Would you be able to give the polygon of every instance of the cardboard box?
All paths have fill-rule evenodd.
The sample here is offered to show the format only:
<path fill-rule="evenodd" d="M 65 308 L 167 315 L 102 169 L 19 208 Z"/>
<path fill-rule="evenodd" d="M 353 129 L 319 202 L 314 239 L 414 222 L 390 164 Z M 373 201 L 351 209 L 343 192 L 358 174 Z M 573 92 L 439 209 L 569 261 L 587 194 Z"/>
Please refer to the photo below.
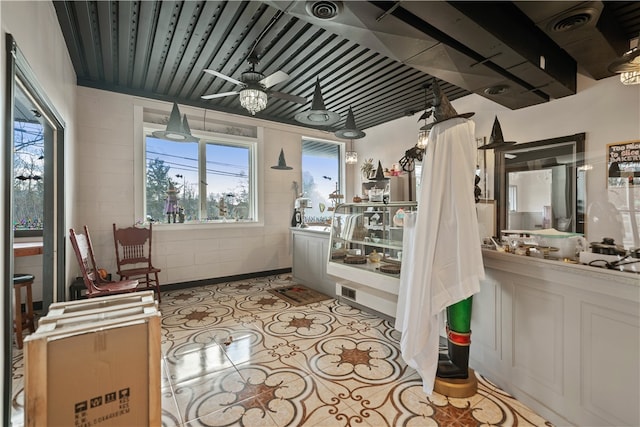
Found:
<path fill-rule="evenodd" d="M 151 303 L 155 302 L 153 291 L 141 291 L 137 292 L 101 297 L 84 300 L 80 300 L 65 302 L 54 303 L 49 306 L 49 310 L 46 317 L 59 316 L 77 313 L 114 308 L 124 308 L 121 306 L 131 307 L 136 306 L 142 303 Z"/>
<path fill-rule="evenodd" d="M 83 315 L 79 308 L 66 316 L 45 317 L 35 333 L 25 338 L 25 426 L 97 427 L 110 426 L 161 426 L 160 363 L 160 314 L 154 306 L 142 304 L 137 308 L 114 309 L 114 305 L 107 305 L 102 320 L 96 320 L 100 315 L 94 306 L 87 306 L 89 314 Z"/>

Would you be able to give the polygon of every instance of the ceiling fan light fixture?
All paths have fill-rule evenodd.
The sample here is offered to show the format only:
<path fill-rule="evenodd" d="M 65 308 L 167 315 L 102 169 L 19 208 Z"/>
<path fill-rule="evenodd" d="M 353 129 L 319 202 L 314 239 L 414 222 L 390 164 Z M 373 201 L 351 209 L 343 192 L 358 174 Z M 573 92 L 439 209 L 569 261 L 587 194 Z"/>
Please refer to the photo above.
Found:
<path fill-rule="evenodd" d="M 362 138 L 367 135 L 362 131 L 357 128 L 355 121 L 354 115 L 351 106 L 349 109 L 345 125 L 345 127 L 335 132 L 335 135 L 340 138 L 349 139 L 358 139 Z"/>
<path fill-rule="evenodd" d="M 628 72 L 624 72 L 620 74 L 621 83 L 625 85 L 633 85 L 640 84 L 640 71 L 632 71 Z"/>
<path fill-rule="evenodd" d="M 239 98 L 241 106 L 247 110 L 253 115 L 257 112 L 261 111 L 265 109 L 267 105 L 267 94 L 263 91 L 258 89 L 252 88 L 245 88 L 239 92 Z"/>
<path fill-rule="evenodd" d="M 186 115 L 182 119 L 177 103 L 174 102 L 173 106 L 166 129 L 163 131 L 153 131 L 152 136 L 156 138 L 177 142 L 198 142 L 199 138 L 194 137 L 191 134 Z"/>
<path fill-rule="evenodd" d="M 615 73 L 619 73 L 622 84 L 627 85 L 631 85 L 640 84 L 640 46 L 637 45 L 640 43 L 640 35 L 638 38 L 630 41 L 631 49 L 621 57 L 612 62 L 609 66 L 609 71 Z"/>
<path fill-rule="evenodd" d="M 317 126 L 321 125 L 328 126 L 335 124 L 340 120 L 340 116 L 338 113 L 327 110 L 323 100 L 320 85 L 319 78 L 317 78 L 311 110 L 305 112 L 299 113 L 295 115 L 295 120 L 301 123 Z"/>

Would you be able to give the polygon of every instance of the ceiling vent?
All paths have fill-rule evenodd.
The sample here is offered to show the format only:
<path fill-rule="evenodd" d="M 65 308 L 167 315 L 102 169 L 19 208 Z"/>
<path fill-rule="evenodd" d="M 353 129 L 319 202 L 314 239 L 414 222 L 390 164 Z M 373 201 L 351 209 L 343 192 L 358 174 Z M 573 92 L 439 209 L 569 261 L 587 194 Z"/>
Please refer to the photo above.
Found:
<path fill-rule="evenodd" d="M 609 77 L 613 74 L 608 70 L 608 65 L 625 51 L 628 41 L 616 20 L 611 9 L 606 6 L 608 2 L 598 1 L 580 2 L 576 6 L 574 2 L 544 2 L 548 6 L 543 8 L 539 7 L 538 2 L 524 1 L 518 1 L 517 6 L 530 17 L 533 22 L 580 64 L 581 72 L 592 77 L 597 80 L 603 78 Z"/>
<path fill-rule="evenodd" d="M 307 1 L 305 7 L 308 14 L 313 17 L 322 20 L 331 20 L 335 18 L 342 12 L 343 6 L 341 1 L 333 1 L 322 0 L 318 1 Z"/>
<path fill-rule="evenodd" d="M 484 93 L 487 95 L 503 95 L 509 92 L 510 87 L 507 85 L 495 85 L 484 89 Z"/>
<path fill-rule="evenodd" d="M 589 23 L 599 16 L 599 11 L 593 8 L 581 8 L 583 9 L 572 10 L 562 14 L 549 22 L 548 25 L 548 30 L 552 32 L 562 32 L 575 30 Z"/>

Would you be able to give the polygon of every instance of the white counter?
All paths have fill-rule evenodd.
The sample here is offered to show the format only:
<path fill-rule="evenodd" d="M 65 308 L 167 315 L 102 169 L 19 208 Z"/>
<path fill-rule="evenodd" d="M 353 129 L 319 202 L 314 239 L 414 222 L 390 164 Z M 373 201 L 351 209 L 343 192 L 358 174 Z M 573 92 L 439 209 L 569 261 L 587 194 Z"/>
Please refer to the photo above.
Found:
<path fill-rule="evenodd" d="M 293 273 L 294 280 L 313 289 L 335 298 L 335 281 L 327 276 L 326 269 L 329 248 L 330 226 L 312 226 L 305 228 L 291 227 L 292 238 L 293 258 L 292 274 Z"/>
<path fill-rule="evenodd" d="M 640 420 L 640 274 L 630 273 L 484 250 L 483 254 L 486 274 L 480 293 L 474 296 L 472 324 L 471 366 L 556 425 L 639 426 Z"/>

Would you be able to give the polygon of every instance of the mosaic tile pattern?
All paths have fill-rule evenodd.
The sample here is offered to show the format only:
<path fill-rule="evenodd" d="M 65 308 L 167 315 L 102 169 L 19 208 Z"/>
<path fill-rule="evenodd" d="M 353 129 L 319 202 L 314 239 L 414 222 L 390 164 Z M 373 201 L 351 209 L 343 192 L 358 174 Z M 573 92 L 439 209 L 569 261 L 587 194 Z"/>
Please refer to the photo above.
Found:
<path fill-rule="evenodd" d="M 292 284 L 291 276 L 286 274 L 162 293 L 162 421 L 164 427 L 229 426 L 390 426 L 552 426 L 480 375 L 478 393 L 467 399 L 450 398 L 434 393 L 431 397 L 423 394 L 420 376 L 403 362 L 399 348 L 400 335 L 387 321 L 332 299 L 304 306 L 295 307 L 271 294 L 266 290 Z M 13 364 L 13 420 L 16 427 L 23 424 L 23 367 L 21 351 L 16 351 Z"/>

